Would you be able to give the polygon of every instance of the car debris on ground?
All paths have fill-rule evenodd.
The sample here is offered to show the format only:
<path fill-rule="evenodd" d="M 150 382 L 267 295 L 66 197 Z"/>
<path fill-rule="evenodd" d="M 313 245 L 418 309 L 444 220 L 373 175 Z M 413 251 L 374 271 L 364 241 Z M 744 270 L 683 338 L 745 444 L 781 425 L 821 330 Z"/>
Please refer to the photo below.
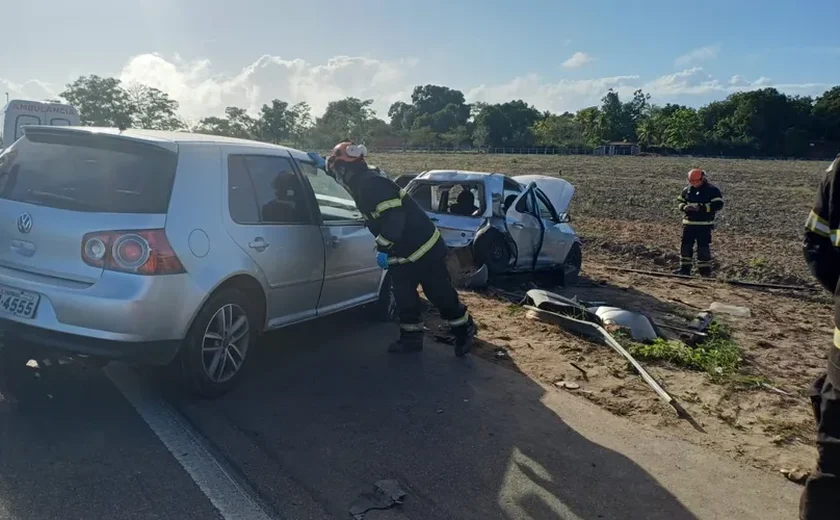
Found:
<path fill-rule="evenodd" d="M 363 520 L 366 513 L 375 510 L 385 510 L 402 504 L 406 494 L 401 487 L 398 481 L 393 479 L 384 479 L 376 482 L 372 491 L 363 493 L 358 498 L 350 507 L 349 511 L 355 520 Z"/>
<path fill-rule="evenodd" d="M 697 431 L 704 432 L 702 426 L 696 422 L 680 403 L 664 389 L 604 327 L 609 325 L 597 312 L 601 307 L 586 307 L 585 303 L 543 290 L 534 289 L 527 291 L 525 308 L 529 318 L 546 322 L 606 344 L 625 358 L 653 390 L 662 401 L 672 407 L 679 418 L 687 420 Z M 653 328 L 648 319 L 640 313 L 617 313 L 623 309 L 606 307 L 611 310 L 608 315 L 630 325 L 631 337 L 633 333 L 633 325 L 637 326 L 637 335 L 649 341 L 658 337 L 655 332 L 649 337 Z M 568 385 L 564 383 L 564 387 L 568 389 Z"/>

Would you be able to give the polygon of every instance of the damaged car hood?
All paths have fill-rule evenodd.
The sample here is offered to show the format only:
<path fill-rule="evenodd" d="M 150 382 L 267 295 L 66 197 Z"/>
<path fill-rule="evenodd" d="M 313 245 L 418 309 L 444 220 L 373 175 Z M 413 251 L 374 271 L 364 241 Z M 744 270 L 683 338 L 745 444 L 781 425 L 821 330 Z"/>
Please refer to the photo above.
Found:
<path fill-rule="evenodd" d="M 569 182 L 561 178 L 543 175 L 522 175 L 513 177 L 518 182 L 524 186 L 528 186 L 531 182 L 535 182 L 537 186 L 550 200 L 556 211 L 560 214 L 567 213 L 572 199 L 575 193 L 575 187 Z"/>

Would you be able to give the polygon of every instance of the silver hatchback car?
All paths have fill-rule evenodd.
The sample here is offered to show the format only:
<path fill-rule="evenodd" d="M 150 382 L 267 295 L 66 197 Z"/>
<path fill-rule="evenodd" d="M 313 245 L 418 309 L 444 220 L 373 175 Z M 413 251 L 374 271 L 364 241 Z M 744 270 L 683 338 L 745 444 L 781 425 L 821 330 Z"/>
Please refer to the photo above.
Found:
<path fill-rule="evenodd" d="M 304 152 L 259 142 L 188 133 L 70 127 L 31 126 L 22 137 L 0 155 L 0 326 L 9 349 L 27 343 L 90 358 L 162 365 L 178 362 L 190 389 L 208 398 L 224 394 L 238 382 L 252 357 L 253 346 L 261 332 L 366 304 L 379 319 L 392 319 L 394 308 L 387 276 L 376 264 L 375 244 L 349 194 Z"/>

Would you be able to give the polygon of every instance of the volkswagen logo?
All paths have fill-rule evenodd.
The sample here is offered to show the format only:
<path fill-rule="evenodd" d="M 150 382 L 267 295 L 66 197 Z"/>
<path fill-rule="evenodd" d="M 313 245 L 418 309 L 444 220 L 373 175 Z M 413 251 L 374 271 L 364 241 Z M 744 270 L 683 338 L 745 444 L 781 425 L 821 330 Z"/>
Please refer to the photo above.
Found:
<path fill-rule="evenodd" d="M 30 232 L 32 228 L 33 223 L 31 215 L 25 212 L 18 217 L 17 222 L 17 227 L 18 231 L 22 234 L 26 234 Z"/>

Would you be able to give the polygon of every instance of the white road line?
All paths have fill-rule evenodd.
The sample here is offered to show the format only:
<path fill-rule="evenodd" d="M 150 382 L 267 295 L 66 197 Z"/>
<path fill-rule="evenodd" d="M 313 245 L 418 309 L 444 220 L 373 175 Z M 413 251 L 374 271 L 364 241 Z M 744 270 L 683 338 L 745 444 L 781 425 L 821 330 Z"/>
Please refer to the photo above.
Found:
<path fill-rule="evenodd" d="M 252 499 L 204 446 L 188 424 L 165 402 L 152 396 L 143 383 L 131 369 L 123 365 L 113 363 L 103 370 L 133 407 L 216 508 L 225 520 L 271 520 L 259 504 Z"/>

